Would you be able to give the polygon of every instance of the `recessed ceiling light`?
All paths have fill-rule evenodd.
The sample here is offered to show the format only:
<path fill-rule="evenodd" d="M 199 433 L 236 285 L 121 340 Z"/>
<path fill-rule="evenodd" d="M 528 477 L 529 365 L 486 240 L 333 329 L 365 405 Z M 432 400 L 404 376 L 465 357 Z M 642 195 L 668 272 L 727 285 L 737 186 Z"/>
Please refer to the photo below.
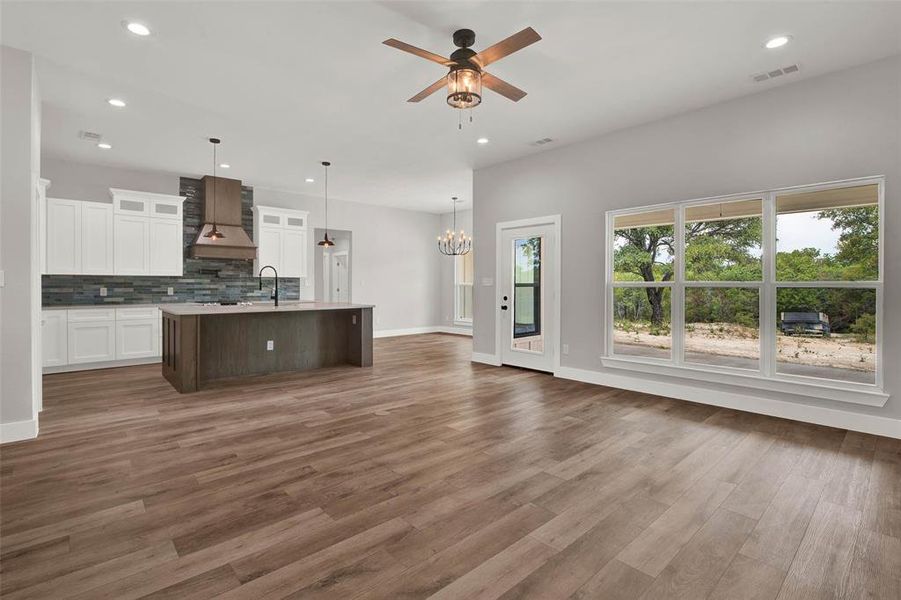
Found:
<path fill-rule="evenodd" d="M 779 48 L 786 45 L 791 40 L 791 36 L 785 35 L 781 35 L 770 38 L 764 45 L 768 49 L 774 49 Z"/>
<path fill-rule="evenodd" d="M 481 145 L 487 144 L 489 142 L 488 138 L 482 137 L 476 140 L 477 143 Z"/>
<path fill-rule="evenodd" d="M 112 98 L 108 99 L 108 104 L 110 104 L 110 105 L 118 108 L 122 108 L 126 106 L 126 104 L 123 100 L 116 98 Z"/>
<path fill-rule="evenodd" d="M 101 142 L 97 144 L 97 147 L 103 149 L 111 149 L 112 147 L 109 143 Z"/>
<path fill-rule="evenodd" d="M 151 32 L 149 28 L 145 25 L 139 22 L 131 21 L 124 23 L 127 30 L 136 35 L 144 37 L 149 36 Z"/>
<path fill-rule="evenodd" d="M 221 163 L 220 162 L 219 167 L 224 169 L 228 169 L 230 168 L 230 164 L 225 163 Z"/>
<path fill-rule="evenodd" d="M 307 183 L 313 183 L 315 180 L 312 178 L 306 178 L 305 181 Z"/>

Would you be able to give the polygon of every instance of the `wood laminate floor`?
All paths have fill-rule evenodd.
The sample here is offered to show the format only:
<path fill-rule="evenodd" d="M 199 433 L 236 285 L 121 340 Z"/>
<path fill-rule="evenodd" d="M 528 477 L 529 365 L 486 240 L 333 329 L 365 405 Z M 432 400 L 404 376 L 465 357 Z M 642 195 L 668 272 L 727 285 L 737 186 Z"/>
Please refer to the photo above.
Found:
<path fill-rule="evenodd" d="M 901 584 L 901 442 L 565 380 L 527 371 L 471 364 L 469 339 L 441 334 L 377 340 L 373 369 L 337 368 L 304 374 L 259 377 L 191 395 L 176 394 L 152 366 L 46 376 L 40 438 L 1 448 L 0 591 L 4 599 L 265 598 L 467 598 L 690 599 L 900 598 Z"/>

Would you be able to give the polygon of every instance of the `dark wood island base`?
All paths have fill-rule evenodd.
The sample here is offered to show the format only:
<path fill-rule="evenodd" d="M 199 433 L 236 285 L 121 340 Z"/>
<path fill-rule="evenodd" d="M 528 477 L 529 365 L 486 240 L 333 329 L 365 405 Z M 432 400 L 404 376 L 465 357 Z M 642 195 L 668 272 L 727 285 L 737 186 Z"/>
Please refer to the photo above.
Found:
<path fill-rule="evenodd" d="M 372 307 L 352 304 L 291 303 L 281 305 L 223 306 L 177 305 L 163 309 L 162 374 L 180 393 L 195 392 L 204 387 L 206 383 L 221 379 L 280 372 L 309 370 L 345 364 L 367 367 L 372 365 Z"/>

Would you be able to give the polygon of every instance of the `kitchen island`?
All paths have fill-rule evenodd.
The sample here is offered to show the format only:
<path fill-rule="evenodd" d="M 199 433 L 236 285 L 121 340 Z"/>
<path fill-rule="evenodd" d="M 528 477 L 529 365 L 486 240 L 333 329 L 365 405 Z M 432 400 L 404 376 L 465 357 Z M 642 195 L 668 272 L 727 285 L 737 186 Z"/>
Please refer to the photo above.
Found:
<path fill-rule="evenodd" d="M 175 304 L 162 307 L 162 374 L 180 393 L 194 392 L 217 380 L 261 374 L 308 370 L 345 364 L 367 367 L 372 365 L 372 306 L 346 303 L 283 302 L 278 306 L 268 303 L 248 305 L 219 305 Z"/>

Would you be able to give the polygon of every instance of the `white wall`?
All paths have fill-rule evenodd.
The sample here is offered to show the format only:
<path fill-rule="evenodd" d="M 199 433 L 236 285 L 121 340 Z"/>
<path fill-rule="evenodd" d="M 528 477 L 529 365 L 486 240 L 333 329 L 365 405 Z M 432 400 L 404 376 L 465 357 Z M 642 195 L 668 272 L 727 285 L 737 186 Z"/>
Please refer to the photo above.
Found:
<path fill-rule="evenodd" d="M 177 174 L 137 170 L 74 162 L 47 157 L 43 158 L 43 176 L 51 181 L 51 187 L 48 191 L 49 197 L 86 201 L 111 202 L 109 188 L 118 188 L 175 195 L 179 194 L 179 178 Z"/>
<path fill-rule="evenodd" d="M 454 322 L 455 308 L 455 292 L 454 288 L 455 278 L 455 257 L 440 255 L 440 295 L 441 309 L 439 315 L 441 325 L 445 327 L 463 328 L 472 329 L 465 324 L 458 324 Z M 472 210 L 457 211 L 457 219 L 456 230 L 464 229 L 468 237 L 472 231 L 472 221 L 473 215 Z M 432 239 L 433 246 L 437 243 L 437 235 L 453 228 L 453 213 L 442 214 L 439 230 Z"/>
<path fill-rule="evenodd" d="M 678 116 L 476 171 L 474 175 L 474 231 L 476 279 L 474 352 L 495 354 L 495 288 L 478 286 L 480 277 L 494 277 L 496 222 L 560 213 L 562 217 L 562 309 L 561 342 L 570 345 L 570 355 L 561 357 L 562 365 L 595 373 L 612 381 L 615 374 L 600 365 L 604 335 L 604 216 L 606 210 L 879 174 L 886 175 L 884 332 L 885 388 L 892 396 L 884 407 L 868 407 L 780 394 L 757 393 L 761 404 L 773 399 L 801 405 L 807 413 L 832 408 L 850 424 L 869 415 L 901 420 L 901 267 L 901 150 L 901 58 L 895 57 L 856 68 L 800 82 Z M 703 391 L 747 393 L 747 388 L 690 384 Z M 873 419 L 867 421 L 896 431 L 901 438 L 901 422 Z M 660 387 L 681 382 L 659 379 Z M 656 381 L 651 375 L 642 375 L 642 381 Z"/>
<path fill-rule="evenodd" d="M 440 215 L 331 199 L 329 203 L 329 228 L 352 231 L 352 291 L 354 303 L 374 304 L 374 330 L 389 331 L 436 326 L 440 321 L 440 255 L 435 247 L 435 238 L 441 226 Z M 305 195 L 254 187 L 254 204 L 309 211 L 311 228 L 324 227 L 324 198 Z M 314 280 L 309 279 L 301 289 L 301 298 L 315 299 Z M 314 265 L 310 264 L 307 272 L 314 273 Z M 310 261 L 316 253 L 310 253 Z"/>
<path fill-rule="evenodd" d="M 32 55 L 9 47 L 0 47 L 1 66 L 0 75 L 0 123 L 2 130 L 2 146 L 0 150 L 0 169 L 2 182 L 0 198 L 0 264 L 4 277 L 4 285 L 0 290 L 0 408 L 0 441 L 10 441 L 34 437 L 37 433 L 37 407 L 39 403 L 40 386 L 33 382 L 37 370 L 34 364 L 35 344 L 40 345 L 40 329 L 34 329 L 39 320 L 35 310 L 34 283 L 39 274 L 36 269 L 37 259 L 32 248 L 32 211 L 34 187 L 40 168 L 40 107 L 35 80 Z"/>

